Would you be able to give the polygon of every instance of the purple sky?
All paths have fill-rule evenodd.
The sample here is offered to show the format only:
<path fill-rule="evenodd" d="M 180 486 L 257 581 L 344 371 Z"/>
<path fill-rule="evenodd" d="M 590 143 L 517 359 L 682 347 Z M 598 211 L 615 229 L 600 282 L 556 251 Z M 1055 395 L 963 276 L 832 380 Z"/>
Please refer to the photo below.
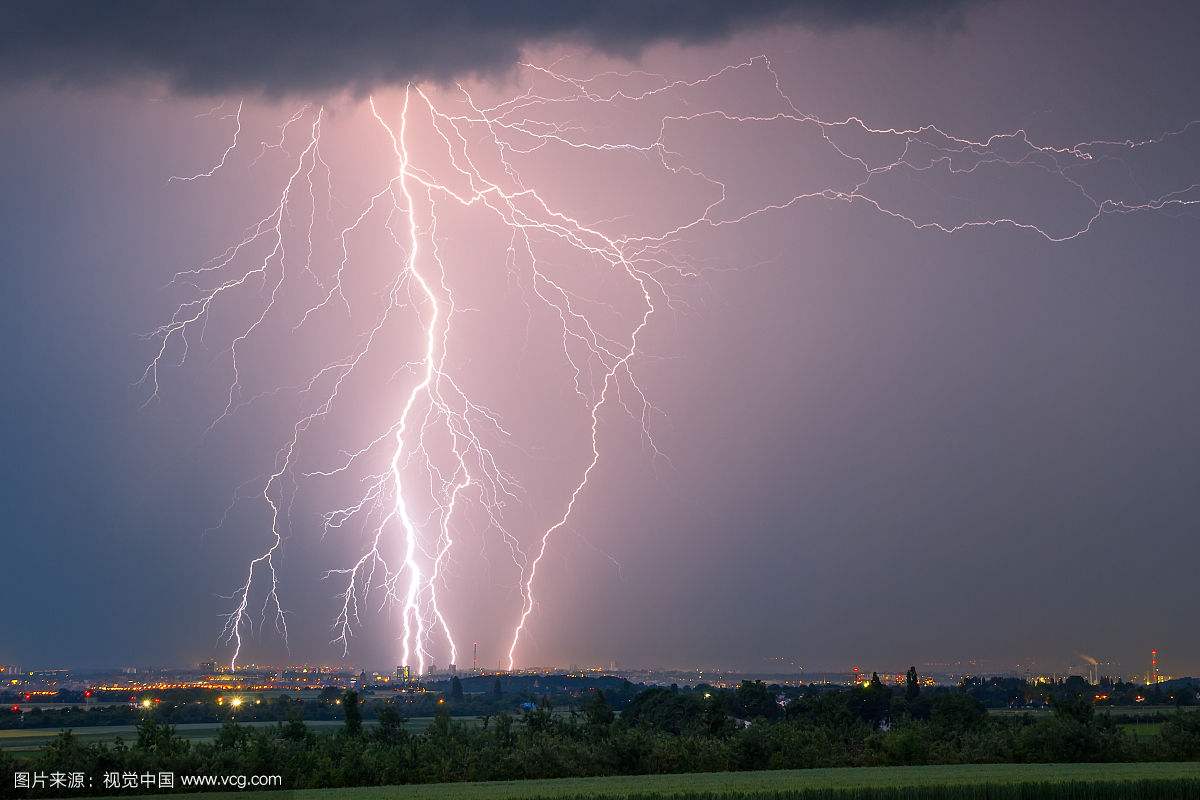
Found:
<path fill-rule="evenodd" d="M 506 133 L 520 178 L 549 205 L 611 238 L 652 236 L 701 217 L 724 221 L 825 188 L 852 189 L 864 173 L 844 152 L 879 166 L 907 152 L 907 166 L 873 176 L 866 196 L 918 223 L 1008 218 L 1046 233 L 1004 224 L 948 233 L 912 226 L 864 200 L 805 199 L 732 225 L 689 227 L 652 253 L 701 274 L 672 281 L 631 362 L 660 457 L 646 443 L 628 373 L 615 380 L 634 417 L 610 400 L 597 415 L 601 458 L 536 573 L 536 602 L 516 653 L 518 664 L 606 663 L 764 667 L 777 656 L 817 669 L 985 659 L 995 669 L 1030 662 L 1062 669 L 1087 652 L 1132 674 L 1156 646 L 1169 673 L 1200 670 L 1200 651 L 1186 630 L 1193 609 L 1200 374 L 1191 352 L 1197 340 L 1194 189 L 1158 210 L 1105 214 L 1078 237 L 1100 197 L 1136 206 L 1193 185 L 1200 165 L 1200 125 L 1148 146 L 1092 145 L 1093 161 L 1034 152 L 1018 139 L 939 162 L 953 145 L 934 134 L 888 135 L 769 117 L 788 111 L 761 59 L 718 78 L 633 101 L 538 104 L 501 120 L 542 124 Z M 164 366 L 155 403 L 136 385 L 156 346 L 143 338 L 195 293 L 170 278 L 221 253 L 277 204 L 323 103 L 321 151 L 333 173 L 331 209 L 321 165 L 314 195 L 293 196 L 283 228 L 291 275 L 272 312 L 239 352 L 246 397 L 297 383 L 353 348 L 380 313 L 404 257 L 378 213 L 352 231 L 344 286 L 352 315 L 325 310 L 294 335 L 290 326 L 322 293 L 303 271 L 307 217 L 315 212 L 312 270 L 327 286 L 342 260 L 339 236 L 397 169 L 389 141 L 362 98 L 289 84 L 282 100 L 240 87 L 201 96 L 114 79 L 80 88 L 6 88 L 0 214 L 6 222 L 4 480 L 5 529 L 0 662 L 98 664 L 185 662 L 231 655 L 217 637 L 247 565 L 272 539 L 268 506 L 247 498 L 212 532 L 236 491 L 253 496 L 316 395 L 275 392 L 204 432 L 225 406 L 232 374 L 227 346 L 265 306 L 273 283 L 224 298 L 183 367 Z M 692 44 L 661 43 L 631 57 L 603 55 L 576 40 L 528 45 L 522 58 L 576 77 L 639 70 L 588 84 L 596 94 L 646 92 L 668 80 L 694 80 L 765 54 L 800 114 L 887 130 L 930 125 L 974 142 L 1022 129 L 1037 146 L 1152 139 L 1200 117 L 1190 57 L 1198 22 L 1185 6 L 999 4 L 970 6 L 949 17 L 831 27 L 771 24 Z M 529 262 L 507 262 L 511 232 L 484 209 L 417 198 L 423 272 L 436 241 L 460 313 L 447 340 L 446 374 L 512 434 L 485 437 L 522 487 L 502 508 L 506 529 L 524 552 L 560 517 L 591 456 L 588 408 L 605 368 L 585 358 L 580 397 L 554 308 L 539 302 Z M 369 548 L 370 534 L 351 524 L 322 536 L 320 514 L 361 497 L 359 477 L 387 471 L 387 449 L 365 456 L 362 473 L 298 481 L 292 525 L 276 561 L 293 660 L 335 661 L 341 575 Z M 455 543 L 438 593 L 465 664 L 474 641 L 486 666 L 505 656 L 522 603 L 522 574 L 478 501 L 452 519 Z M 295 473 L 325 469 L 387 431 L 416 382 L 427 304 L 403 313 L 297 450 Z M 605 338 L 624 343 L 642 311 L 638 292 L 611 264 L 542 236 L 538 264 Z M 381 666 L 399 662 L 400 613 L 376 590 L 364 604 L 348 661 Z M 410 92 L 409 152 L 420 174 L 468 192 L 422 106 Z M 549 98 L 574 91 L 532 70 L 506 69 L 463 80 L 481 109 L 529 91 Z M 243 660 L 289 658 L 269 619 L 264 632 L 244 630 Z M 488 131 L 463 125 L 480 172 L 507 181 Z M 668 153 L 538 144 L 530 130 L 589 145 L 654 142 L 661 128 Z M 380 116 L 398 126 L 404 90 L 375 82 Z M 410 496 L 426 544 L 437 540 L 436 509 L 419 491 Z M 437 109 L 469 115 L 455 87 L 435 82 L 425 89 Z M 240 142 L 210 179 L 167 182 L 211 169 L 227 146 L 244 96 Z M 304 104 L 281 149 L 263 147 Z M 427 444 L 442 467 L 446 437 L 433 431 Z M 391 524 L 384 547 L 397 558 L 404 536 Z M 264 599 L 261 572 L 250 594 L 254 620 Z M 428 658 L 444 665 L 448 648 L 433 636 Z M 271 248 L 229 267 L 236 278 Z"/>

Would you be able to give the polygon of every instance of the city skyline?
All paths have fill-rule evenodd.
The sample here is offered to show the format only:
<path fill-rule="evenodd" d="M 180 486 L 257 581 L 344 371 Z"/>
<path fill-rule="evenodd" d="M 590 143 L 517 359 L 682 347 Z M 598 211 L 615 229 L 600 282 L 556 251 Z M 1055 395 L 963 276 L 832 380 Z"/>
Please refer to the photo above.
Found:
<path fill-rule="evenodd" d="M 490 665 L 483 661 L 465 665 L 428 663 L 423 674 L 410 665 L 367 664 L 349 659 L 308 662 L 244 663 L 235 668 L 218 661 L 104 664 L 22 663 L 0 661 L 0 674 L 44 674 L 64 672 L 82 675 L 109 674 L 139 675 L 194 671 L 232 675 L 268 672 L 357 673 L 410 675 L 412 679 L 445 677 L 453 674 L 474 675 L 596 673 L 627 676 L 651 674 L 731 675 L 784 678 L 800 682 L 819 681 L 834 676 L 880 675 L 902 677 L 906 669 L 893 659 L 877 663 L 823 664 L 817 661 L 807 664 L 783 657 L 766 657 L 758 664 L 623 664 L 615 660 L 522 666 L 514 670 L 505 669 L 502 663 Z M 1101 679 L 1126 680 L 1150 684 L 1193 675 L 1194 669 L 1171 660 L 1167 652 L 1152 647 L 1139 665 L 1099 659 L 1083 653 L 1057 659 L 1026 659 L 1018 661 L 967 658 L 919 661 L 909 664 L 921 674 L 937 676 L 952 683 L 969 676 L 982 677 L 1064 678 L 1076 674 L 1097 685 Z"/>
<path fill-rule="evenodd" d="M 97 682 L 97 676 L 110 676 L 131 686 L 148 685 L 160 688 L 181 688 L 191 685 L 221 688 L 220 682 L 254 680 L 256 676 L 273 676 L 272 681 L 321 683 L 321 676 L 367 676 L 374 682 L 412 682 L 444 680 L 454 676 L 602 675 L 623 677 L 645 684 L 684 681 L 691 685 L 701 681 L 734 686 L 740 679 L 773 680 L 790 685 L 822 684 L 829 681 L 856 684 L 875 673 L 886 683 L 903 683 L 906 669 L 893 664 L 854 664 L 841 667 L 813 668 L 798 664 L 783 665 L 776 659 L 766 659 L 768 665 L 760 668 L 719 665 L 635 665 L 610 663 L 531 665 L 512 670 L 480 664 L 465 666 L 428 664 L 423 674 L 410 665 L 385 666 L 343 662 L 245 663 L 234 668 L 213 660 L 187 664 L 101 666 L 97 665 L 23 665 L 0 662 L 0 675 L 53 680 L 68 678 L 81 686 L 107 690 L 120 690 Z M 1118 663 L 1099 661 L 1083 653 L 1075 660 L 1048 665 L 1029 662 L 1008 664 L 972 659 L 924 662 L 909 665 L 923 678 L 953 686 L 968 678 L 1016 677 L 1039 683 L 1081 677 L 1093 685 L 1125 681 L 1150 685 L 1181 679 L 1194 680 L 1185 670 L 1170 675 L 1171 664 L 1154 648 L 1140 669 L 1125 669 Z M 201 675 L 200 683 L 162 684 L 162 676 Z"/>

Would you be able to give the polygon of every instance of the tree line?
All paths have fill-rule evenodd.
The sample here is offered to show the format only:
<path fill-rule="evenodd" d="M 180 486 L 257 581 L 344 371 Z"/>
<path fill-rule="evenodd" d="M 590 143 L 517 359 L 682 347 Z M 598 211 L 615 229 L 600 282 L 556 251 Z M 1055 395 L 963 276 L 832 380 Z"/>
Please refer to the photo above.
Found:
<path fill-rule="evenodd" d="M 189 742 L 151 714 L 140 722 L 136 743 L 86 743 L 67 731 L 18 768 L 33 771 L 80 771 L 94 777 L 94 794 L 113 792 L 101 789 L 99 776 L 111 772 L 240 775 L 281 774 L 287 788 L 306 788 L 708 771 L 921 764 L 1200 760 L 1200 714 L 1179 710 L 1165 721 L 1158 736 L 1137 738 L 1125 732 L 1086 695 L 1063 693 L 1052 698 L 1052 715 L 989 715 L 983 704 L 966 690 L 920 688 L 913 669 L 905 686 L 885 687 L 875 675 L 867 685 L 846 689 L 810 687 L 788 696 L 760 682 L 744 682 L 735 689 L 656 687 L 637 692 L 618 710 L 601 689 L 594 689 L 569 710 L 556 709 L 548 696 L 518 715 L 503 711 L 467 721 L 452 718 L 448 702 L 439 705 L 431 724 L 423 731 L 411 731 L 399 705 L 385 704 L 375 710 L 375 724 L 364 725 L 362 699 L 352 691 L 339 698 L 343 724 L 333 732 L 316 732 L 297 715 L 272 727 L 250 727 L 229 719 L 212 742 Z M 15 759 L 0 752 L 0 775 L 9 776 L 19 767 Z M 25 797 L 9 783 L 0 788 L 0 796 Z"/>

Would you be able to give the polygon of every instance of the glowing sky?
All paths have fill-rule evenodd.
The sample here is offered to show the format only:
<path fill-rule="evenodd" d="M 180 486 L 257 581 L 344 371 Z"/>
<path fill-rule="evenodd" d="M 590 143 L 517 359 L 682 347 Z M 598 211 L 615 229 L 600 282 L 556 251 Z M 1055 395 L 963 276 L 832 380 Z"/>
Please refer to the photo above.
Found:
<path fill-rule="evenodd" d="M 615 407 L 600 414 L 603 453 L 569 523 L 548 550 L 519 663 L 766 664 L 777 655 L 817 668 L 984 658 L 999 667 L 1031 657 L 1058 666 L 1082 650 L 1138 669 L 1143 651 L 1158 645 L 1180 672 L 1200 659 L 1188 636 L 1197 488 L 1196 223 L 1191 206 L 1105 216 L 1073 240 L 1095 211 L 1076 189 L 1140 203 L 1196 182 L 1200 126 L 1150 147 L 1110 148 L 1071 185 L 1042 169 L 987 165 L 965 174 L 916 169 L 872 183 L 874 198 L 921 221 L 1014 218 L 1046 234 L 1001 225 L 952 234 L 916 229 L 867 205 L 820 198 L 671 240 L 670 256 L 703 274 L 671 283 L 669 305 L 646 330 L 636 368 L 655 442 Z M 342 258 L 336 237 L 396 170 L 392 145 L 362 98 L 284 85 L 285 97 L 265 97 L 241 86 L 201 97 L 125 82 L 5 89 L 0 214 L 5 223 L 3 495 L 6 512 L 0 661 L 108 664 L 228 658 L 217 636 L 247 564 L 271 537 L 262 503 L 237 503 L 218 530 L 210 530 L 243 483 L 270 474 L 306 398 L 272 393 L 205 432 L 229 401 L 228 343 L 263 306 L 254 291 L 221 308 L 184 367 L 162 369 L 155 403 L 137 382 L 156 347 L 145 339 L 191 292 L 170 278 L 221 253 L 276 204 L 323 103 L 322 150 L 333 174 L 333 209 L 323 182 L 295 210 L 319 218 L 312 269 L 327 281 Z M 1200 117 L 1200 91 L 1189 82 L 1195 19 L 1184 9 L 1006 4 L 968 7 L 957 16 L 832 28 L 773 24 L 694 44 L 657 44 L 638 56 L 602 55 L 579 41 L 528 46 L 521 58 L 575 76 L 641 70 L 590 88 L 634 93 L 750 62 L 718 80 L 644 103 L 576 103 L 536 114 L 589 141 L 654 142 L 664 118 L 718 108 L 726 115 L 671 122 L 668 141 L 679 162 L 725 183 L 721 220 L 855 179 L 855 168 L 812 128 L 776 119 L 731 124 L 728 115 L 768 117 L 782 108 L 765 53 L 788 97 L 806 114 L 900 130 L 930 124 L 974 140 L 1023 128 L 1040 145 L 1152 139 Z M 505 526 L 526 547 L 559 517 L 590 456 L 589 427 L 555 314 L 527 307 L 530 286 L 505 265 L 510 232 L 482 214 L 448 204 L 438 217 L 438 242 L 461 309 L 447 364 L 466 392 L 499 414 L 510 436 L 502 457 L 524 486 Z M 697 172 L 673 172 L 645 153 L 544 147 L 512 157 L 546 203 L 618 236 L 642 236 L 687 224 L 721 196 Z M 360 529 L 322 533 L 319 514 L 348 502 L 344 484 L 305 482 L 278 566 L 292 659 L 337 660 L 338 580 L 323 573 L 352 565 L 365 550 Z M 464 514 L 443 598 L 463 653 L 477 640 L 486 665 L 504 656 L 521 603 L 520 576 L 478 507 Z M 420 321 L 413 316 L 347 389 L 345 405 L 306 440 L 300 469 L 319 470 L 387 430 L 413 383 L 403 365 L 420 352 Z M 266 326 L 243 352 L 246 396 L 301 382 L 369 329 L 370 313 L 289 332 L 295 313 Z M 543 262 L 613 339 L 628 335 L 641 298 L 601 264 L 547 243 Z M 351 237 L 354 269 L 346 290 L 363 309 L 375 309 L 401 256 L 381 219 Z M 371 605 L 350 643 L 351 663 L 396 663 L 398 614 Z M 526 69 L 463 79 L 480 107 L 555 83 Z M 443 176 L 449 168 L 427 114 L 411 131 L 412 162 Z M 271 625 L 247 638 L 243 658 L 266 661 L 288 655 Z M 872 159 L 896 157 L 894 140 L 849 134 L 839 144 Z M 374 87 L 380 116 L 398 124 L 404 87 Z M 431 102 L 458 114 L 466 107 L 452 85 L 429 84 Z M 228 147 L 243 96 L 241 143 L 209 178 L 167 182 L 210 170 Z M 290 314 L 321 300 L 313 286 L 285 300 Z M 288 219 L 288 248 L 304 247 L 304 218 Z M 279 149 L 279 126 L 309 105 Z M 1005 160 L 1024 156 L 1017 141 L 996 151 Z"/>

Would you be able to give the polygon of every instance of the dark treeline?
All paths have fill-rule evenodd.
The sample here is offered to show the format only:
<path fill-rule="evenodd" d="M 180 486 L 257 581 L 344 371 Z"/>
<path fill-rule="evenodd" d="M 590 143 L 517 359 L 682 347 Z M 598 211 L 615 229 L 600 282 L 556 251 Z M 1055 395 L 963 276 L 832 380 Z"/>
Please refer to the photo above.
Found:
<path fill-rule="evenodd" d="M 1196 679 L 1183 678 L 1149 686 L 1120 681 L 1101 680 L 1099 684 L 1090 684 L 1081 676 L 1072 676 L 1050 683 L 1033 682 L 1013 677 L 970 678 L 963 681 L 959 688 L 990 709 L 1015 708 L 1032 708 L 1049 706 L 1057 699 L 1075 696 L 1089 696 L 1098 707 L 1194 706 L 1198 703 Z"/>
<path fill-rule="evenodd" d="M 0 713 L 0 729 L 84 727 L 139 724 L 150 714 L 161 724 L 221 723 L 231 719 L 243 722 L 281 722 L 299 718 L 310 721 L 335 720 L 343 716 L 339 705 L 342 689 L 330 686 L 314 697 L 244 695 L 245 704 L 235 709 L 218 699 L 236 695 L 237 691 L 179 689 L 156 692 L 98 692 L 87 706 Z M 404 717 L 432 717 L 448 700 L 451 716 L 481 716 L 508 713 L 517 715 L 547 699 L 556 708 L 577 707 L 586 693 L 599 689 L 618 711 L 647 687 L 614 677 L 528 676 L 478 676 L 427 683 L 422 691 L 398 693 L 377 700 L 368 695 L 362 704 L 362 718 L 373 721 L 385 707 L 397 708 Z M 1164 706 L 1193 706 L 1199 703 L 1194 679 L 1182 679 L 1151 687 L 1121 682 L 1090 685 L 1077 675 L 1051 683 L 1036 683 L 1015 677 L 969 678 L 956 687 L 988 709 L 1048 709 L 1059 697 L 1090 696 L 1098 710 L 1116 707 L 1147 709 L 1140 714 L 1122 716 L 1124 722 L 1165 719 Z M 769 687 L 785 703 L 812 691 L 834 691 L 838 687 Z M 0 691 L 0 706 L 6 707 L 24 702 L 21 692 Z M 53 700 L 60 703 L 84 703 L 83 692 L 62 691 Z M 700 686 L 695 691 L 712 693 L 711 687 Z M 143 699 L 151 701 L 150 710 L 140 706 Z"/>
<path fill-rule="evenodd" d="M 650 688 L 633 695 L 618 713 L 602 690 L 590 690 L 572 709 L 555 711 L 549 698 L 518 715 L 505 712 L 457 722 L 449 713 L 455 702 L 467 703 L 468 697 L 451 695 L 424 731 L 410 731 L 398 706 L 386 704 L 376 710 L 376 724 L 363 725 L 363 705 L 352 691 L 338 705 L 346 723 L 334 732 L 315 732 L 297 716 L 276 726 L 253 728 L 228 720 L 213 742 L 188 742 L 151 714 L 142 721 L 135 744 L 86 744 L 68 732 L 19 766 L 21 770 L 85 772 L 94 778 L 93 793 L 105 793 L 99 776 L 112 772 L 171 772 L 181 775 L 283 775 L 285 787 L 297 788 L 679 772 L 948 763 L 1096 762 L 1200 759 L 1200 714 L 1181 709 L 1168 716 L 1157 736 L 1137 738 L 1121 730 L 1113 717 L 1097 711 L 1094 696 L 1061 691 L 1052 698 L 1053 713 L 1041 715 L 994 715 L 969 690 L 920 688 L 913 670 L 906 686 L 886 687 L 876 677 L 867 685 L 850 689 L 806 688 L 782 697 L 778 688 L 745 681 L 737 690 Z M 13 758 L 0 753 L 0 775 L 11 774 L 17 765 Z M 10 785 L 0 790 L 19 797 Z"/>
<path fill-rule="evenodd" d="M 298 718 L 309 721 L 341 720 L 343 712 L 340 706 L 343 689 L 329 687 L 306 699 L 285 693 L 274 696 L 202 689 L 175 689 L 130 693 L 126 691 L 95 692 L 90 704 L 84 706 L 0 712 L 0 729 L 85 728 L 95 726 L 138 725 L 150 715 L 159 723 L 174 725 L 202 723 L 220 723 L 231 720 L 243 722 L 283 722 Z M 582 679 L 565 676 L 480 676 L 425 683 L 419 691 L 389 692 L 381 699 L 365 696 L 361 707 L 363 719 L 376 720 L 383 708 L 394 708 L 407 718 L 432 717 L 447 703 L 452 716 L 481 716 L 507 712 L 516 715 L 547 700 L 556 708 L 576 706 L 586 691 L 600 689 L 618 709 L 645 687 L 620 678 L 604 677 Z M 0 692 L 0 705 L 6 709 L 25 702 L 21 692 Z M 85 703 L 84 692 L 61 691 L 53 700 L 58 703 Z M 228 701 L 237 695 L 245 702 L 234 709 Z M 144 699 L 150 704 L 148 708 L 141 706 Z"/>

